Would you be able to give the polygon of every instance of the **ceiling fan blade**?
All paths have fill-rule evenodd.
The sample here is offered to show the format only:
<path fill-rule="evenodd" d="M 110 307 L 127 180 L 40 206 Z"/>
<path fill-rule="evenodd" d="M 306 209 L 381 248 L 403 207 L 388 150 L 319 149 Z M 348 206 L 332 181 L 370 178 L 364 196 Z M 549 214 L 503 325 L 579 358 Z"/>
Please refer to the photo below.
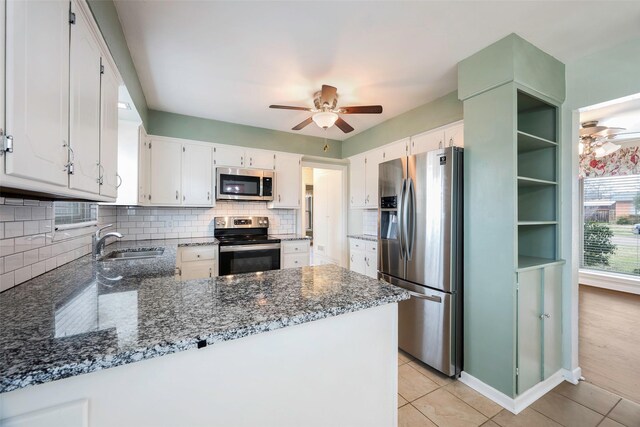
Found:
<path fill-rule="evenodd" d="M 617 134 L 621 132 L 622 131 L 627 130 L 624 128 L 614 127 L 610 127 L 596 133 L 596 135 L 601 136 L 609 136 Z"/>
<path fill-rule="evenodd" d="M 330 106 L 332 106 L 336 97 L 337 92 L 337 88 L 327 85 L 322 85 L 321 94 L 321 102 L 322 104 L 326 103 Z"/>
<path fill-rule="evenodd" d="M 336 126 L 341 129 L 344 133 L 348 133 L 354 130 L 354 128 L 341 118 L 338 118 L 335 123 Z"/>
<path fill-rule="evenodd" d="M 586 127 L 580 128 L 580 136 L 584 136 L 594 134 L 602 131 L 607 129 L 607 127 L 605 126 L 588 126 L 590 127 Z"/>
<path fill-rule="evenodd" d="M 340 107 L 340 112 L 344 114 L 381 114 L 384 108 L 380 105 L 370 105 L 368 106 L 360 106 L 344 107 Z"/>
<path fill-rule="evenodd" d="M 310 117 L 308 118 L 291 129 L 294 130 L 300 130 L 302 129 L 311 123 L 313 122 L 312 117 Z"/>
<path fill-rule="evenodd" d="M 311 108 L 303 107 L 290 106 L 278 105 L 270 105 L 269 108 L 278 109 L 294 110 L 307 111 L 312 111 L 312 109 Z"/>

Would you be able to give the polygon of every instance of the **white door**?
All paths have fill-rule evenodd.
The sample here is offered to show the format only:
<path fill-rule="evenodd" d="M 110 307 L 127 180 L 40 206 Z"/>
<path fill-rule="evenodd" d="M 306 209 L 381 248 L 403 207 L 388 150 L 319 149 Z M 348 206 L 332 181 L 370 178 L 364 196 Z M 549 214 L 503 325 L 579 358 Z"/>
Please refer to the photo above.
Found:
<path fill-rule="evenodd" d="M 351 208 L 359 208 L 366 207 L 365 198 L 366 200 L 365 159 L 365 154 L 361 154 L 349 158 L 350 162 L 349 170 L 350 176 L 350 183 L 349 187 L 350 189 L 349 199 Z"/>
<path fill-rule="evenodd" d="M 301 156 L 297 154 L 280 153 L 276 153 L 275 158 L 275 185 L 274 200 L 271 207 L 278 208 L 299 208 L 300 206 L 302 176 L 301 175 Z"/>
<path fill-rule="evenodd" d="M 215 166 L 245 167 L 245 149 L 229 145 L 216 145 L 214 148 L 214 162 Z"/>
<path fill-rule="evenodd" d="M 401 157 L 407 156 L 409 152 L 410 138 L 404 138 L 404 139 L 394 142 L 386 146 L 382 147 L 382 162 L 397 159 Z"/>
<path fill-rule="evenodd" d="M 266 169 L 272 170 L 274 167 L 275 157 L 273 152 L 261 150 L 246 150 L 245 157 L 246 155 L 246 160 L 245 165 L 251 168 Z"/>
<path fill-rule="evenodd" d="M 365 164 L 366 168 L 365 173 L 365 204 L 367 208 L 377 208 L 378 204 L 378 173 L 379 165 L 383 160 L 383 149 L 375 149 L 367 152 L 365 156 Z"/>
<path fill-rule="evenodd" d="M 195 205 L 212 206 L 214 198 L 212 188 L 213 183 L 212 176 L 212 147 L 187 143 L 183 144 L 182 179 L 182 184 L 183 204 L 188 205 Z"/>
<path fill-rule="evenodd" d="M 100 134 L 100 163 L 101 181 L 100 194 L 106 196 L 116 198 L 120 179 L 118 175 L 118 97 L 119 83 L 115 74 L 111 67 L 107 64 L 103 63 L 104 69 L 101 82 L 101 111 Z"/>
<path fill-rule="evenodd" d="M 446 146 L 464 147 L 464 126 L 462 122 L 458 124 L 454 125 L 445 129 L 445 140 Z"/>
<path fill-rule="evenodd" d="M 182 144 L 178 141 L 151 139 L 150 160 L 150 203 L 154 205 L 177 205 L 181 204 L 181 172 Z"/>
<path fill-rule="evenodd" d="M 139 157 L 138 172 L 138 202 L 143 205 L 144 205 L 150 202 L 149 195 L 150 197 L 150 148 L 149 143 L 150 141 L 143 127 L 139 126 L 139 149 L 138 153 Z"/>
<path fill-rule="evenodd" d="M 99 193 L 100 133 L 100 76 L 101 54 L 99 46 L 92 33 L 88 23 L 81 12 L 76 12 L 76 22 L 71 27 L 70 60 L 70 133 L 71 159 L 74 166 L 74 173 L 70 175 L 69 182 L 70 188 L 92 193 Z"/>
<path fill-rule="evenodd" d="M 13 136 L 14 145 L 13 152 L 6 155 L 5 170 L 7 174 L 67 187 L 68 179 L 66 169 L 69 120 L 69 1 L 6 1 L 6 32 L 6 134 Z"/>
<path fill-rule="evenodd" d="M 426 152 L 440 148 L 443 148 L 445 145 L 444 141 L 445 135 L 443 130 L 438 130 L 436 131 L 426 132 L 413 137 L 411 137 L 411 153 L 412 155 Z"/>

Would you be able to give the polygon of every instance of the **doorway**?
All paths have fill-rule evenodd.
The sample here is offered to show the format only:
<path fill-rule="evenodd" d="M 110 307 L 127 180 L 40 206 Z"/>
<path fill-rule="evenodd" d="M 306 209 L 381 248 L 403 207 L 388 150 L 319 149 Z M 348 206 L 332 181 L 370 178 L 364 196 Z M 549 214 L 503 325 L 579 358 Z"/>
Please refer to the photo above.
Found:
<path fill-rule="evenodd" d="M 333 264 L 341 266 L 346 266 L 346 217 L 345 213 L 346 203 L 346 167 L 342 165 L 319 164 L 303 162 L 301 192 L 304 203 L 300 212 L 300 234 L 306 235 L 311 238 L 310 265 L 316 265 Z"/>

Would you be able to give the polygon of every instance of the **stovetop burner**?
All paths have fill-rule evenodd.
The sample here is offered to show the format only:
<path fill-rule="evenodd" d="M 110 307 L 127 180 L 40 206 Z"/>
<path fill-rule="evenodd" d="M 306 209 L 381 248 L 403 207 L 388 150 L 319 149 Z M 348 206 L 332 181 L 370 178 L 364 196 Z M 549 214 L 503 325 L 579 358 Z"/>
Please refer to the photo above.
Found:
<path fill-rule="evenodd" d="M 280 239 L 269 238 L 268 233 L 269 221 L 268 217 L 255 217 L 249 216 L 247 217 L 214 217 L 214 223 L 215 227 L 214 231 L 214 235 L 220 242 L 221 246 L 258 244 L 273 243 L 280 243 Z"/>

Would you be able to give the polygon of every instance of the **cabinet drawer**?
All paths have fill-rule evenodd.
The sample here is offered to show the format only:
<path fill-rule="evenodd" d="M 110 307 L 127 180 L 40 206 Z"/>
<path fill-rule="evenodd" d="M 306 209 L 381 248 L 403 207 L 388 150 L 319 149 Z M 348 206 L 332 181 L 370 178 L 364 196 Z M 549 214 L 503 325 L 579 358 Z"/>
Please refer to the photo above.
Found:
<path fill-rule="evenodd" d="M 377 246 L 378 246 L 377 242 L 366 242 L 365 247 L 366 252 L 370 254 L 376 254 L 377 252 Z"/>
<path fill-rule="evenodd" d="M 364 251 L 366 246 L 364 240 L 356 239 L 352 238 L 351 240 L 350 238 L 350 250 L 353 251 Z"/>
<path fill-rule="evenodd" d="M 186 262 L 192 261 L 209 260 L 217 260 L 218 252 L 218 246 L 204 246 L 202 247 L 186 247 L 180 249 L 181 253 L 181 261 Z"/>
<path fill-rule="evenodd" d="M 199 261 L 183 262 L 180 268 L 180 280 L 188 280 L 201 279 L 213 277 L 217 276 L 218 273 L 217 268 L 217 262 L 209 260 L 207 261 Z"/>
<path fill-rule="evenodd" d="M 284 254 L 308 253 L 309 249 L 309 241 L 294 241 L 292 242 L 287 242 L 282 244 Z"/>
<path fill-rule="evenodd" d="M 286 255 L 283 259 L 283 264 L 282 268 L 292 268 L 305 266 L 309 266 L 309 254 L 292 254 L 290 255 Z"/>

